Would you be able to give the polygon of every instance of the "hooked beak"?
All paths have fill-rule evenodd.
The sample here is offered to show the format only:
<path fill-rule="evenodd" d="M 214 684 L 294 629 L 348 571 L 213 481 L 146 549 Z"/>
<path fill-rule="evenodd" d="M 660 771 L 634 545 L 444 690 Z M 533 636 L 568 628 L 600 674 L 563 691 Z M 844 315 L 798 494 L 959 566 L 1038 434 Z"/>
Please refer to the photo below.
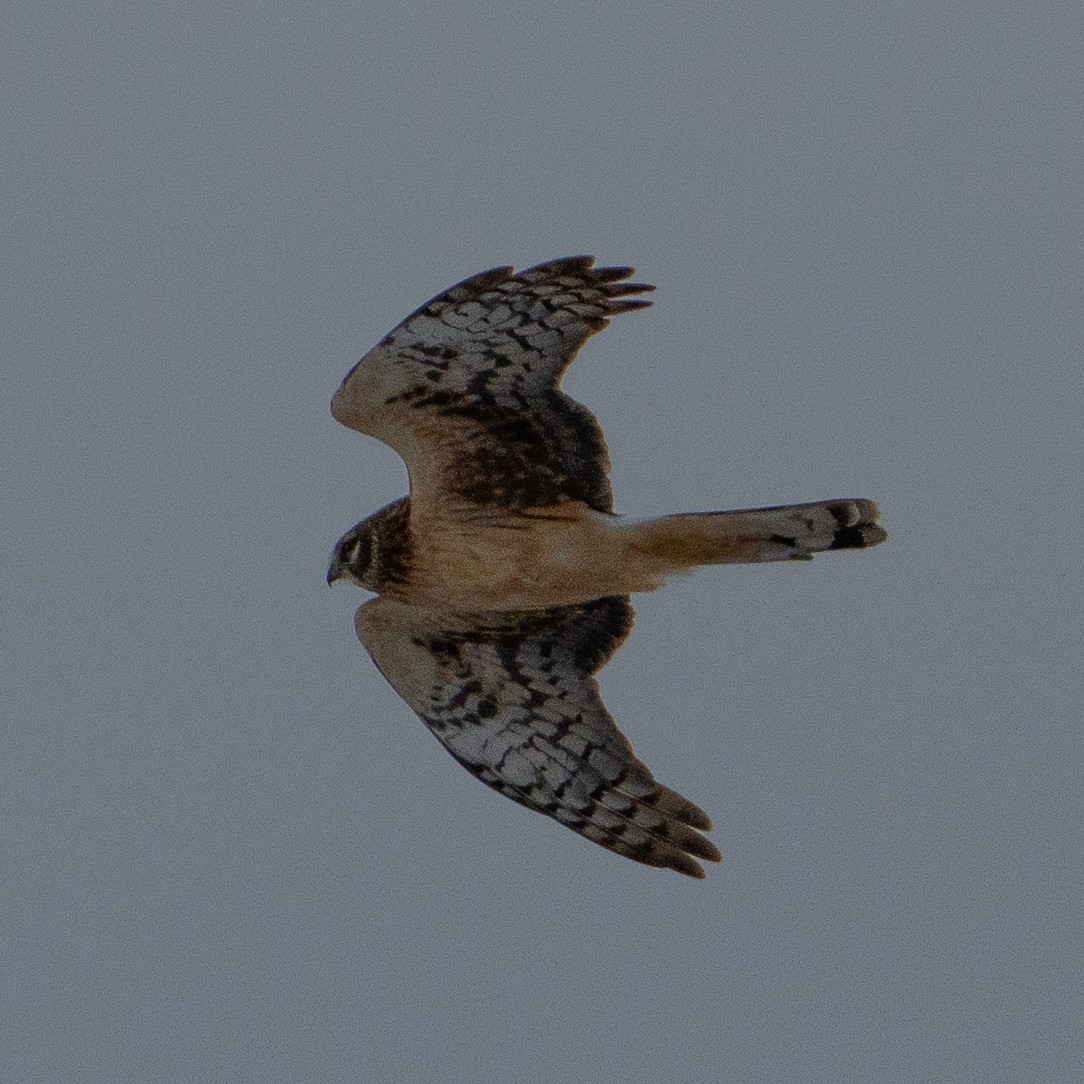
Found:
<path fill-rule="evenodd" d="M 328 586 L 332 586 L 343 577 L 343 566 L 334 557 L 329 566 L 326 577 Z"/>

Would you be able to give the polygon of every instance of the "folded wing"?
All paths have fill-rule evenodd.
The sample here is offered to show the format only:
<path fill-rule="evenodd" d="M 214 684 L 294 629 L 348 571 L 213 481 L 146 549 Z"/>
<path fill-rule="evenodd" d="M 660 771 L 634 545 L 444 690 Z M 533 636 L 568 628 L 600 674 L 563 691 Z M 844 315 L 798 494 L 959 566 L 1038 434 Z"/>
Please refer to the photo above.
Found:
<path fill-rule="evenodd" d="M 705 876 L 698 860 L 718 861 L 719 850 L 700 833 L 711 828 L 710 818 L 698 806 L 657 782 L 605 710 L 593 674 L 608 660 L 630 631 L 634 613 L 627 598 L 609 598 L 552 610 L 456 619 L 379 597 L 358 609 L 357 633 L 385 677 L 460 763 L 488 785 L 530 808 L 542 812 L 603 847 L 647 865 L 669 868 L 696 878 Z"/>
<path fill-rule="evenodd" d="M 402 454 L 410 473 L 413 508 L 460 502 L 516 509 L 551 506 L 567 498 L 603 511 L 611 510 L 610 466 L 601 429 L 591 412 L 558 390 L 563 374 L 587 338 L 607 326 L 609 317 L 650 304 L 628 296 L 652 290 L 653 286 L 625 281 L 634 273 L 627 267 L 595 268 L 592 257 L 575 257 L 548 262 L 518 273 L 508 266 L 480 273 L 444 291 L 404 320 L 348 374 L 332 400 L 332 413 L 341 423 L 382 440 Z"/>

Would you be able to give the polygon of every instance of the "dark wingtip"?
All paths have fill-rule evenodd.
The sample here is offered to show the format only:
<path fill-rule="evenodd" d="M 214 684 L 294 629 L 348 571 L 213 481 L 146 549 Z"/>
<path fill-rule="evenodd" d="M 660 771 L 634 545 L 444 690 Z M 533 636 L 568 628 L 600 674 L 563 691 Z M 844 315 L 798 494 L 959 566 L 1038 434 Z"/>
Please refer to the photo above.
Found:
<path fill-rule="evenodd" d="M 578 274 L 582 274 L 593 271 L 595 257 L 590 255 L 579 255 L 577 256 L 563 257 L 543 262 L 524 270 L 521 274 L 525 276 L 539 273 L 546 274 L 552 272 L 568 272 Z"/>
<path fill-rule="evenodd" d="M 587 255 L 580 255 L 554 259 L 530 267 L 517 274 L 528 281 L 555 275 L 570 275 L 587 279 L 600 288 L 611 298 L 629 294 L 654 291 L 655 287 L 651 284 L 625 281 L 636 272 L 630 265 L 595 267 L 596 257 Z M 628 308 L 645 306 L 647 302 L 626 303 Z M 626 311 L 622 308 L 613 311 Z"/>
<path fill-rule="evenodd" d="M 645 299 L 629 299 L 627 300 L 617 300 L 609 302 L 607 309 L 608 313 L 614 315 L 626 312 L 642 309 L 651 306 L 652 302 Z"/>

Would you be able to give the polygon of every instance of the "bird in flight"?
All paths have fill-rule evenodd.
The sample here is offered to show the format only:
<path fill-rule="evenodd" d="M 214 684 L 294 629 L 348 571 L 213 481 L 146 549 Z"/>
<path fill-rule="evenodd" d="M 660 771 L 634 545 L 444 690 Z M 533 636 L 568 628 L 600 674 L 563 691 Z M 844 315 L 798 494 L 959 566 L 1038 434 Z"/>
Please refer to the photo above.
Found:
<path fill-rule="evenodd" d="M 614 514 L 609 459 L 601 429 L 592 413 L 559 389 L 562 377 L 584 342 L 617 315 L 645 307 L 651 286 L 630 281 L 631 267 L 596 267 L 591 256 L 554 260 L 520 272 L 505 266 L 477 274 L 440 293 L 399 324 L 349 372 L 332 399 L 332 414 L 342 424 L 389 444 L 406 461 L 410 492 L 354 526 L 334 546 L 327 581 L 347 580 L 377 595 L 356 611 L 355 631 L 383 676 L 461 764 L 489 786 L 624 857 L 702 878 L 702 862 L 722 857 L 705 834 L 712 822 L 700 807 L 656 781 L 604 707 L 594 675 L 622 644 L 633 626 L 632 593 L 656 590 L 670 577 L 703 565 L 809 559 L 818 551 L 875 547 L 887 538 L 872 500 L 840 499 L 794 505 L 634 519 Z"/>

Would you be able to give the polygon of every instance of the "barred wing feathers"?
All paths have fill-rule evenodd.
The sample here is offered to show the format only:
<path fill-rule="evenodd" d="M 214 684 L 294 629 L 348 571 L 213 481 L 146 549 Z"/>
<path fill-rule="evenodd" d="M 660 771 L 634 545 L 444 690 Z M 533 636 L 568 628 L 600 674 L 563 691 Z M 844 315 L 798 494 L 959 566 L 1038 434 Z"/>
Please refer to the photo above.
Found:
<path fill-rule="evenodd" d="M 358 609 L 357 634 L 384 676 L 458 761 L 483 782 L 529 808 L 542 812 L 601 846 L 639 862 L 699 878 L 705 876 L 698 860 L 719 861 L 718 849 L 700 833 L 712 827 L 705 811 L 655 780 L 607 712 L 593 677 L 630 632 L 634 613 L 628 599 L 617 597 L 543 611 L 467 618 L 460 625 L 452 618 L 379 597 Z"/>
<path fill-rule="evenodd" d="M 628 296 L 653 290 L 649 285 L 625 281 L 634 273 L 629 267 L 596 268 L 592 257 L 573 257 L 545 263 L 518 273 L 506 266 L 472 276 L 438 295 L 404 320 L 350 371 L 332 400 L 332 413 L 341 423 L 386 442 L 403 456 L 411 476 L 411 497 L 415 508 L 447 501 L 521 509 L 553 505 L 564 499 L 581 501 L 600 511 L 612 511 L 608 456 L 601 429 L 591 412 L 559 390 L 560 380 L 586 339 L 607 326 L 610 317 L 649 305 L 647 300 Z"/>

